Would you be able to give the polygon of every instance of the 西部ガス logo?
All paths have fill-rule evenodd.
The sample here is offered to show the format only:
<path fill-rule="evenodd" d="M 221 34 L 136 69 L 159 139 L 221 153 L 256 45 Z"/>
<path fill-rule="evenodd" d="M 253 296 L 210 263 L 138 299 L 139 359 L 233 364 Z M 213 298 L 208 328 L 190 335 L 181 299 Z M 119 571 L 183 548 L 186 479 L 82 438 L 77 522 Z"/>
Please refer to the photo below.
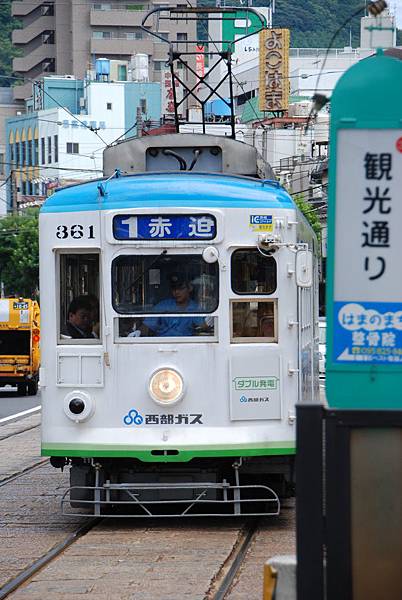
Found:
<path fill-rule="evenodd" d="M 148 414 L 142 415 L 135 409 L 131 409 L 123 418 L 123 423 L 128 426 L 153 425 L 203 425 L 203 414 L 199 413 L 160 414 Z"/>
<path fill-rule="evenodd" d="M 142 415 L 135 409 L 131 409 L 128 413 L 128 414 L 123 417 L 123 421 L 125 425 L 140 425 L 142 424 L 144 420 Z"/>

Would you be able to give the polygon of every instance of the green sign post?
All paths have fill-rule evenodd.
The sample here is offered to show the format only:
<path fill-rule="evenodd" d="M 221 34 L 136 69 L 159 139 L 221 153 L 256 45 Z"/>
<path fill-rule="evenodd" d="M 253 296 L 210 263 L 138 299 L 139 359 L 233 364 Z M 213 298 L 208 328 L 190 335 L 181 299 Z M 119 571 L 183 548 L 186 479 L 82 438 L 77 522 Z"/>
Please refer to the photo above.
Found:
<path fill-rule="evenodd" d="M 402 61 L 379 50 L 376 55 L 361 61 L 346 72 L 337 84 L 331 99 L 331 140 L 329 170 L 327 304 L 327 356 L 326 385 L 328 402 L 331 408 L 352 409 L 402 409 L 402 116 Z"/>
<path fill-rule="evenodd" d="M 262 14 L 260 19 L 258 15 L 250 11 L 239 9 L 235 14 L 231 13 L 226 14 L 222 13 L 222 40 L 225 40 L 222 46 L 222 50 L 227 50 L 229 46 L 239 38 L 250 34 L 259 32 L 262 27 L 261 17 L 263 19 L 266 25 L 266 19 Z"/>

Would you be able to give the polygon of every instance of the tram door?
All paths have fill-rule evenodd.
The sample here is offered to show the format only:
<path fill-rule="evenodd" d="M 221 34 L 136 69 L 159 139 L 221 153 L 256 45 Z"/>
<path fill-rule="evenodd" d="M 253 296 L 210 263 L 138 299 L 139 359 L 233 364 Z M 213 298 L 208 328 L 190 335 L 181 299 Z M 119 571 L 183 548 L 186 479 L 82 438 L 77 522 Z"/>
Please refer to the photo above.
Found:
<path fill-rule="evenodd" d="M 299 402 L 312 402 L 314 398 L 314 332 L 314 297 L 313 286 L 308 287 L 298 287 L 298 296 L 299 358 Z"/>

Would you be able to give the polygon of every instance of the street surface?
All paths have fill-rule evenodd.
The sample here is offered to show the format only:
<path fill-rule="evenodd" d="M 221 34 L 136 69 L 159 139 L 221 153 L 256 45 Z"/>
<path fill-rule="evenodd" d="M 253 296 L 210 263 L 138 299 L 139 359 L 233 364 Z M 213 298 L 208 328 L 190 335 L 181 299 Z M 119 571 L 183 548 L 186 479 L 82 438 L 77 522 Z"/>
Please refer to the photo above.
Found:
<path fill-rule="evenodd" d="M 27 396 L 21 397 L 17 395 L 16 388 L 8 387 L 0 387 L 0 419 L 16 414 L 37 406 L 40 406 L 41 402 L 40 392 L 39 390 L 36 396 Z"/>
<path fill-rule="evenodd" d="M 250 520 L 245 518 L 233 519 L 202 518 L 198 519 L 102 519 L 81 537 L 77 537 L 66 549 L 6 597 L 37 600 L 45 598 L 73 600 L 80 597 L 114 600 L 212 600 L 223 577 L 231 563 Z M 62 473 L 50 466 L 48 459 L 40 456 L 40 414 L 36 413 L 20 420 L 0 425 L 0 597 L 2 587 L 68 537 L 89 520 L 86 516 L 70 517 L 61 514 L 60 499 L 68 481 L 68 468 Z M 295 552 L 294 501 L 290 499 L 284 503 L 280 517 L 261 519 L 240 568 L 225 597 L 226 600 L 262 600 L 263 563 L 275 554 L 290 554 Z"/>

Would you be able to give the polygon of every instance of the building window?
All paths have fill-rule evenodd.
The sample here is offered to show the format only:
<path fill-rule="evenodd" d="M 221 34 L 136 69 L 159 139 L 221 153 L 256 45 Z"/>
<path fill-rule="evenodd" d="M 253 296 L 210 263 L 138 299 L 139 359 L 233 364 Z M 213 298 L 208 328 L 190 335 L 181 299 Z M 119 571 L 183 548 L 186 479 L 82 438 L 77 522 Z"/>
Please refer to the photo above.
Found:
<path fill-rule="evenodd" d="M 79 154 L 79 143 L 73 143 L 67 142 L 66 147 L 67 154 Z"/>
<path fill-rule="evenodd" d="M 58 135 L 54 135 L 54 162 L 58 162 Z"/>
<path fill-rule="evenodd" d="M 134 40 L 143 39 L 143 36 L 141 32 L 127 32 L 125 35 L 126 39 L 130 40 Z"/>
<path fill-rule="evenodd" d="M 44 165 L 45 163 L 45 139 L 43 136 L 41 139 L 41 164 Z"/>
<path fill-rule="evenodd" d="M 50 30 L 43 33 L 42 34 L 42 44 L 47 45 L 54 45 L 55 43 L 55 32 Z"/>
<path fill-rule="evenodd" d="M 188 38 L 187 33 L 177 33 L 177 41 L 187 41 Z"/>
<path fill-rule="evenodd" d="M 92 38 L 97 39 L 111 39 L 112 35 L 113 34 L 109 31 L 93 31 L 92 34 Z"/>
<path fill-rule="evenodd" d="M 47 160 L 48 164 L 52 162 L 52 140 L 51 136 L 48 136 L 48 151 Z"/>
<path fill-rule="evenodd" d="M 108 102 L 107 101 L 106 106 L 107 110 L 112 110 L 112 103 Z"/>
<path fill-rule="evenodd" d="M 53 58 L 46 60 L 42 63 L 42 68 L 43 72 L 46 72 L 55 73 L 55 59 Z"/>
<path fill-rule="evenodd" d="M 38 165 L 39 163 L 39 141 L 36 137 L 34 140 L 34 165 Z"/>
<path fill-rule="evenodd" d="M 144 10 L 144 5 L 138 4 L 126 4 L 125 8 L 129 11 L 140 11 Z"/>
<path fill-rule="evenodd" d="M 0 175 L 4 175 L 5 171 L 4 166 L 4 153 L 0 153 Z"/>
<path fill-rule="evenodd" d="M 32 140 L 28 140 L 27 145 L 28 143 L 28 166 L 30 166 L 33 164 L 32 159 L 33 161 L 32 146 Z"/>
<path fill-rule="evenodd" d="M 164 66 L 166 61 L 162 61 L 156 60 L 158 61 L 154 61 L 154 71 L 160 71 L 162 70 Z"/>
<path fill-rule="evenodd" d="M 147 102 L 145 98 L 141 98 L 140 101 L 141 112 L 144 114 L 146 114 L 147 110 Z"/>
<path fill-rule="evenodd" d="M 46 4 L 46 3 L 41 6 L 41 15 L 44 16 L 54 16 L 54 4 L 52 3 Z"/>
<path fill-rule="evenodd" d="M 127 66 L 125 65 L 118 65 L 118 80 L 121 81 L 127 81 Z"/>
<path fill-rule="evenodd" d="M 21 161 L 23 166 L 27 165 L 26 164 L 26 146 L 25 142 L 21 142 L 22 152 L 22 161 Z"/>
<path fill-rule="evenodd" d="M 112 9 L 112 8 L 111 4 L 107 3 L 97 3 L 93 5 L 93 9 L 96 10 L 103 10 L 103 11 L 107 10 L 107 11 Z"/>

